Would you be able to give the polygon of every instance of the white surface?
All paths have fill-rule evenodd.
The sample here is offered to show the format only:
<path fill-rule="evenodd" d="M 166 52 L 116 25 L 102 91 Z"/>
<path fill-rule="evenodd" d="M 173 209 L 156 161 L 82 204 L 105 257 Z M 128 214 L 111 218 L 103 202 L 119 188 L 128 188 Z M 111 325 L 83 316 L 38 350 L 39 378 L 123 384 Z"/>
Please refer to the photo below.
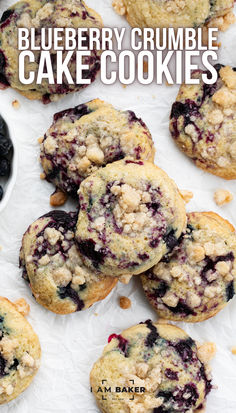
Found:
<path fill-rule="evenodd" d="M 176 96 L 179 87 L 131 85 L 125 89 L 119 84 L 112 86 L 103 86 L 98 79 L 94 84 L 79 94 L 71 95 L 56 103 L 45 106 L 38 102 L 31 102 L 25 99 L 12 90 L 0 91 L 0 112 L 8 123 L 19 145 L 19 163 L 17 181 L 8 205 L 0 217 L 0 265 L 1 289 L 0 294 L 14 300 L 20 297 L 26 298 L 31 307 L 29 319 L 39 336 L 42 347 L 42 364 L 39 372 L 30 388 L 16 400 L 9 404 L 0 408 L 1 413 L 55 413 L 97 413 L 98 409 L 90 392 L 89 373 L 93 363 L 100 355 L 109 335 L 115 333 L 149 318 L 156 320 L 156 316 L 144 297 L 137 276 L 128 286 L 120 285 L 102 302 L 83 312 L 65 316 L 56 316 L 37 304 L 32 297 L 29 289 L 21 278 L 21 272 L 18 268 L 18 256 L 22 235 L 30 223 L 41 215 L 49 211 L 49 196 L 54 191 L 51 185 L 39 179 L 41 169 L 38 162 L 39 148 L 37 141 L 51 123 L 53 113 L 97 97 L 107 100 L 119 108 L 133 110 L 146 122 L 152 133 L 157 150 L 156 161 L 176 182 L 181 189 L 188 189 L 194 191 L 194 198 L 188 206 L 188 210 L 212 210 L 227 218 L 236 225 L 235 209 L 236 199 L 229 205 L 219 208 L 214 204 L 213 193 L 218 188 L 227 188 L 236 194 L 236 186 L 235 181 L 228 182 L 203 172 L 178 150 L 169 135 L 168 122 L 170 107 Z M 236 297 L 224 310 L 213 319 L 196 325 L 182 325 L 194 339 L 215 341 L 219 350 L 213 364 L 214 384 L 218 386 L 218 390 L 213 390 L 208 399 L 207 413 L 234 413 L 236 409 L 236 357 L 230 353 L 231 346 L 236 345 Z M 88 0 L 88 4 L 102 14 L 106 26 L 127 26 L 127 22 L 112 11 L 111 0 Z M 220 62 L 236 66 L 235 46 L 236 38 L 236 25 L 221 36 L 222 45 Z M 132 308 L 125 311 L 119 308 L 118 299 L 120 295 L 127 295 L 132 301 Z M 19 99 L 21 106 L 19 110 L 12 109 L 11 102 L 15 99 Z M 0 4 L 0 11 L 11 5 L 12 1 L 2 0 Z M 70 209 L 71 205 L 67 204 L 65 208 Z"/>

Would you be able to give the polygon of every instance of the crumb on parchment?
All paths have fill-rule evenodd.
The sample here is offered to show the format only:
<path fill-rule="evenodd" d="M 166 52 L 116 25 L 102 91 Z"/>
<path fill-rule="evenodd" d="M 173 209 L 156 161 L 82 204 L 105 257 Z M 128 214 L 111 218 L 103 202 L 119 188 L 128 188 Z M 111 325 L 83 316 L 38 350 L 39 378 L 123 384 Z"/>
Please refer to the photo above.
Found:
<path fill-rule="evenodd" d="M 122 296 L 119 301 L 120 303 L 120 307 L 123 309 L 129 309 L 131 306 L 131 301 L 128 297 Z"/>
<path fill-rule="evenodd" d="M 16 100 L 12 101 L 12 105 L 14 109 L 19 109 L 20 108 L 20 104 L 18 100 L 14 99 Z"/>
<path fill-rule="evenodd" d="M 190 201 L 193 197 L 193 193 L 191 191 L 187 190 L 180 190 L 180 194 L 185 203 L 191 202 Z"/>
<path fill-rule="evenodd" d="M 17 300 L 14 303 L 14 305 L 19 313 L 20 313 L 24 316 L 26 316 L 28 315 L 30 311 L 30 307 L 29 305 L 24 298 L 21 298 Z"/>
<path fill-rule="evenodd" d="M 67 194 L 59 190 L 55 191 L 50 197 L 50 205 L 54 207 L 60 206 L 64 205 L 67 200 Z"/>
<path fill-rule="evenodd" d="M 230 191 L 222 189 L 217 189 L 219 190 L 215 191 L 214 196 L 215 203 L 219 206 L 221 206 L 230 203 L 233 199 L 233 195 Z"/>

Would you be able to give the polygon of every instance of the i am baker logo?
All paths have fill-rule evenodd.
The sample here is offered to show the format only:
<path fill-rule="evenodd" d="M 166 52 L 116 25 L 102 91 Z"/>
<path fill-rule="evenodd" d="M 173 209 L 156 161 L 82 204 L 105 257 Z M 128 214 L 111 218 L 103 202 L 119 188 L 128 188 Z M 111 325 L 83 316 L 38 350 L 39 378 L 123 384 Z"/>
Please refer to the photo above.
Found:
<path fill-rule="evenodd" d="M 145 393 L 145 387 L 134 386 L 134 380 L 129 380 L 130 384 L 129 386 L 123 386 L 125 387 L 117 386 L 109 386 L 108 380 L 104 379 L 103 379 L 101 383 L 101 385 L 96 388 L 91 388 L 91 392 L 96 393 L 98 393 L 102 394 L 102 398 L 103 400 L 107 400 L 106 394 L 114 394 L 114 398 L 118 398 L 124 399 L 125 395 L 127 395 L 129 399 L 130 400 L 134 400 L 135 394 L 138 393 L 138 394 Z M 118 397 L 116 396 L 119 395 Z"/>

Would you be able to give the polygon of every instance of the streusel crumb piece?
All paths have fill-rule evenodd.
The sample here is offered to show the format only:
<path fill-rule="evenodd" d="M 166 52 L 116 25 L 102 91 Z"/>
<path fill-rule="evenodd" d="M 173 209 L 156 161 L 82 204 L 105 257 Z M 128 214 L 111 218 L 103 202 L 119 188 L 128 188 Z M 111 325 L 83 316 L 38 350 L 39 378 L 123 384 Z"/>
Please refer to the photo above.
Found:
<path fill-rule="evenodd" d="M 221 206 L 226 204 L 232 201 L 233 199 L 233 197 L 232 193 L 227 190 L 222 189 L 218 189 L 214 194 L 214 199 L 217 205 Z"/>
<path fill-rule="evenodd" d="M 14 303 L 15 306 L 19 313 L 20 312 L 23 316 L 27 316 L 29 314 L 30 308 L 29 304 L 27 303 L 25 299 L 21 298 L 21 299 L 16 300 Z"/>

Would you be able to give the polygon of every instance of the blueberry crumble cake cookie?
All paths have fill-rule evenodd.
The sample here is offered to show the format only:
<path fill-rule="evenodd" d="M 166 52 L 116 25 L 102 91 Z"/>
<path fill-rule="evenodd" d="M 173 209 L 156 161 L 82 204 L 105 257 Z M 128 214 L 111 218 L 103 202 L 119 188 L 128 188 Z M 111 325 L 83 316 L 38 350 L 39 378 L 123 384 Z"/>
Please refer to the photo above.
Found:
<path fill-rule="evenodd" d="M 23 276 L 29 283 L 33 294 L 38 303 L 55 313 L 62 314 L 66 314 L 86 309 L 96 302 L 105 298 L 117 283 L 117 279 L 113 277 L 104 277 L 93 271 L 88 270 L 82 263 L 81 257 L 75 242 L 74 234 L 77 218 L 77 213 L 69 213 L 58 211 L 52 211 L 35 221 L 28 229 L 23 237 L 20 255 L 20 263 L 23 270 Z"/>
<path fill-rule="evenodd" d="M 102 24 L 101 17 L 93 10 L 87 7 L 83 1 L 79 0 L 29 0 L 18 2 L 3 13 L 0 23 L 0 85 L 2 89 L 10 86 L 25 96 L 30 99 L 38 99 L 43 101 L 43 103 L 48 103 L 71 92 L 75 92 L 80 90 L 87 85 L 76 84 L 76 59 L 74 54 L 68 65 L 73 81 L 70 85 L 65 77 L 62 84 L 57 84 L 56 51 L 50 50 L 52 64 L 55 84 L 49 84 L 48 79 L 43 79 L 42 84 L 37 84 L 35 79 L 33 84 L 25 85 L 19 82 L 18 58 L 19 54 L 17 41 L 18 37 L 18 28 L 34 28 L 36 35 L 36 45 L 41 45 L 41 28 L 49 27 L 53 28 L 57 27 L 62 28 L 101 28 Z M 89 65 L 89 70 L 83 74 L 93 82 L 100 68 L 100 51 L 95 49 L 91 51 L 91 56 L 87 56 L 83 58 L 83 64 Z M 26 73 L 30 71 L 38 73 L 40 51 L 34 51 L 35 58 L 34 63 L 26 63 Z M 67 51 L 63 51 L 63 61 L 66 57 Z"/>
<path fill-rule="evenodd" d="M 78 246 L 86 266 L 114 276 L 125 274 L 138 274 L 148 269 L 158 262 L 169 250 L 173 248 L 185 227 L 186 223 L 186 217 L 184 203 L 175 184 L 166 173 L 152 163 L 145 161 L 140 161 L 127 158 L 108 165 L 100 169 L 82 182 L 79 191 L 80 212 L 78 218 L 76 237 Z"/>
<path fill-rule="evenodd" d="M 206 343 L 199 347 L 183 330 L 175 326 L 166 324 L 155 324 L 149 320 L 132 327 L 124 331 L 119 335 L 115 334 L 111 335 L 100 359 L 95 363 L 91 372 L 90 379 L 93 393 L 100 409 L 104 413 L 195 413 L 203 411 L 205 404 L 206 398 L 212 387 L 211 380 L 211 373 L 209 362 L 214 355 L 215 349 L 213 343 Z M 108 392 L 105 391 L 105 387 L 112 389 Z"/>
<path fill-rule="evenodd" d="M 189 322 L 196 322 L 203 321 L 217 314 L 234 296 L 236 285 L 236 235 L 231 224 L 213 212 L 194 213 L 188 213 L 187 231 L 182 236 L 170 254 L 166 255 L 157 265 L 142 275 L 143 288 L 148 299 L 160 316 L 165 319 Z"/>
<path fill-rule="evenodd" d="M 113 6 L 119 15 L 126 15 L 126 17 L 131 26 L 143 28 L 147 27 L 156 28 L 165 28 L 172 27 L 176 28 L 183 27 L 199 27 L 210 23 L 214 27 L 218 27 L 222 30 L 224 30 L 235 21 L 233 13 L 234 1 L 230 0 L 164 0 L 113 0 Z"/>
<path fill-rule="evenodd" d="M 117 110 L 111 105 L 98 99 L 89 102 L 55 114 L 53 124 L 46 133 L 41 144 L 41 153 L 40 158 L 46 177 L 46 179 L 65 192 L 75 196 L 82 180 L 98 169 L 105 166 L 107 164 L 129 156 L 137 160 L 148 160 L 153 161 L 155 152 L 154 146 L 150 132 L 142 120 L 137 118 L 132 111 L 123 111 Z"/>
<path fill-rule="evenodd" d="M 218 64 L 214 67 L 217 69 L 218 77 L 216 83 L 207 86 L 201 79 L 199 85 L 181 85 L 176 101 L 173 105 L 170 118 L 170 129 L 172 137 L 181 150 L 193 160 L 197 166 L 208 172 L 226 179 L 236 179 L 236 73 L 236 69 Z M 202 70 L 197 70 L 193 75 L 194 78 L 200 78 L 202 74 Z"/>
<path fill-rule="evenodd" d="M 6 298 L 0 297 L 0 404 L 7 403 L 18 396 L 29 386 L 38 370 L 40 364 L 41 350 L 39 340 L 36 334 L 29 323 L 21 313 L 17 311 L 17 307 Z"/>

